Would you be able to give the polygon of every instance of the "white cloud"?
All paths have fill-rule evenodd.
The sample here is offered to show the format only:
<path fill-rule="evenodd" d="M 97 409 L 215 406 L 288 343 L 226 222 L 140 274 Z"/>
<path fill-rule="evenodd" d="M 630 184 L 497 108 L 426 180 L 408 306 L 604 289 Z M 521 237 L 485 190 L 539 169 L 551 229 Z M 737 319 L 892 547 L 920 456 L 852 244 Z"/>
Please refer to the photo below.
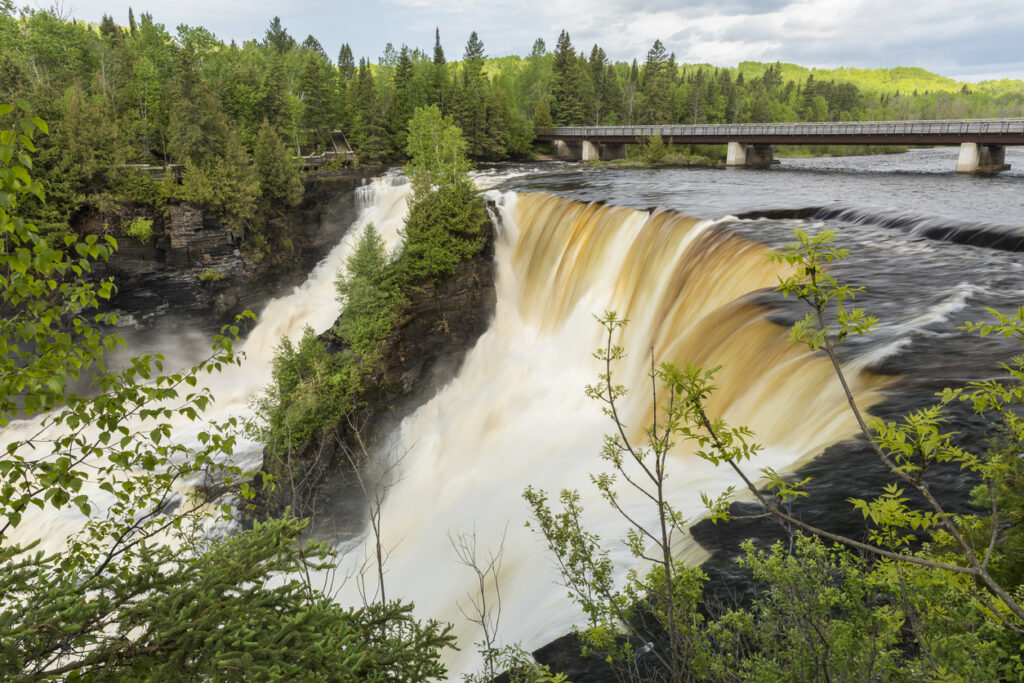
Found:
<path fill-rule="evenodd" d="M 1024 15 L 1016 0 L 905 0 L 896 3 L 891 0 L 538 0 L 477 2 L 464 0 L 295 0 L 289 3 L 183 0 L 151 9 L 156 19 L 172 29 L 180 23 L 205 26 L 222 38 L 239 40 L 261 38 L 270 18 L 277 13 L 291 33 L 301 40 L 310 32 L 331 52 L 343 42 L 349 42 L 357 55 L 379 56 L 386 42 L 431 48 L 434 26 L 438 26 L 448 55 L 457 59 L 471 30 L 477 30 L 489 55 L 526 54 L 538 35 L 552 48 L 561 29 L 568 30 L 577 49 L 587 50 L 597 42 L 616 60 L 643 59 L 652 42 L 658 38 L 683 61 L 733 65 L 742 60 L 790 61 L 812 66 L 876 67 L 914 64 L 947 74 L 1019 72 L 1019 36 L 1024 34 Z M 126 23 L 128 3 L 122 0 L 76 0 L 76 17 L 97 21 L 105 12 Z M 132 0 L 136 15 L 146 10 L 138 0 Z"/>

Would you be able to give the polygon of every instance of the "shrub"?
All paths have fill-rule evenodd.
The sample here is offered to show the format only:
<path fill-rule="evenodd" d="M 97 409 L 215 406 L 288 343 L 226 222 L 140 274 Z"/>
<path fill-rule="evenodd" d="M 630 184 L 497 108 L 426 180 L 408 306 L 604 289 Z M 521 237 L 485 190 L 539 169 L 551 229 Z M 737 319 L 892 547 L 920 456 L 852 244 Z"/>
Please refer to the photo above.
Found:
<path fill-rule="evenodd" d="M 199 276 L 199 280 L 202 282 L 218 282 L 223 280 L 226 278 L 226 274 L 221 271 L 211 268 L 207 268 L 202 271 Z"/>
<path fill-rule="evenodd" d="M 129 236 L 139 240 L 143 244 L 147 244 L 152 237 L 152 229 L 153 221 L 142 217 L 136 217 L 124 225 L 124 233 Z"/>

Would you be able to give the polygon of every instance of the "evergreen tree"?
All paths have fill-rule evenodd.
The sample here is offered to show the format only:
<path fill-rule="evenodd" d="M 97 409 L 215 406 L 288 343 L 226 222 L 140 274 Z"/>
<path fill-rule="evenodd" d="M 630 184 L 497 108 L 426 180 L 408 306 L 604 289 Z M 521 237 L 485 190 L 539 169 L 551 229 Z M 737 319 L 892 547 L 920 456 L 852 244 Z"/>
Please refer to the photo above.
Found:
<path fill-rule="evenodd" d="M 260 89 L 261 95 L 258 109 L 279 134 L 291 137 L 292 127 L 286 101 L 287 88 L 285 65 L 282 56 L 274 51 L 270 56 L 265 70 L 263 74 L 263 81 Z"/>
<path fill-rule="evenodd" d="M 305 39 L 302 44 L 303 49 L 311 50 L 318 54 L 322 60 L 329 63 L 330 59 L 320 43 L 314 36 L 310 34 Z"/>
<path fill-rule="evenodd" d="M 672 123 L 672 115 L 670 103 L 671 91 L 674 77 L 667 52 L 660 40 L 656 40 L 649 51 L 644 67 L 641 85 L 641 92 L 643 96 L 643 108 L 640 114 L 640 122 L 648 124 Z"/>
<path fill-rule="evenodd" d="M 472 31 L 467 41 L 464 57 L 465 62 L 472 62 L 477 65 L 482 66 L 482 62 L 484 58 L 484 46 L 482 42 L 475 31 Z"/>
<path fill-rule="evenodd" d="M 446 62 L 444 51 L 440 41 L 439 28 L 435 27 L 435 43 L 433 51 L 433 64 L 436 66 L 444 66 Z"/>
<path fill-rule="evenodd" d="M 298 167 L 285 145 L 269 122 L 265 118 L 259 130 L 254 155 L 254 162 L 259 184 L 260 194 L 264 202 L 271 207 L 278 208 L 292 207 L 298 204 L 303 194 L 303 186 L 299 177 Z"/>
<path fill-rule="evenodd" d="M 403 45 L 400 51 L 393 80 L 393 93 L 385 113 L 385 120 L 395 154 L 399 155 L 404 151 L 406 144 L 406 127 L 415 107 L 413 88 L 413 65 L 408 47 Z"/>
<path fill-rule="evenodd" d="M 299 87 L 299 95 L 303 104 L 303 116 L 302 123 L 310 140 L 319 151 L 329 140 L 329 133 L 331 122 L 331 68 L 325 58 L 311 49 L 305 56 Z"/>
<path fill-rule="evenodd" d="M 429 103 L 438 105 L 443 112 L 447 110 L 445 93 L 447 81 L 447 65 L 444 51 L 440 41 L 439 29 L 435 27 L 435 42 L 429 80 Z"/>
<path fill-rule="evenodd" d="M 270 23 L 268 28 L 265 33 L 264 44 L 280 53 L 284 53 L 296 47 L 296 42 L 282 25 L 279 16 L 274 16 Z"/>
<path fill-rule="evenodd" d="M 167 97 L 170 104 L 167 134 L 168 150 L 173 158 L 179 162 L 190 160 L 199 165 L 213 158 L 224 156 L 229 133 L 228 123 L 219 100 L 196 69 L 194 60 L 190 53 L 184 51 L 180 54 L 176 78 L 171 83 Z"/>
<path fill-rule="evenodd" d="M 583 125 L 586 119 L 586 110 L 580 90 L 579 70 L 577 64 L 577 58 L 568 33 L 562 30 L 556 46 L 551 93 L 552 98 L 551 109 L 555 124 L 562 126 Z"/>
<path fill-rule="evenodd" d="M 352 51 L 349 45 L 346 43 L 341 46 L 338 57 L 337 66 L 342 77 L 346 82 L 350 81 L 355 75 L 356 71 L 356 66 L 354 60 Z"/>
<path fill-rule="evenodd" d="M 137 27 L 133 12 L 131 7 L 129 7 L 128 16 L 130 35 L 134 38 L 137 28 Z"/>
<path fill-rule="evenodd" d="M 474 30 L 468 39 L 465 50 L 462 68 L 462 90 L 457 121 L 469 146 L 469 153 L 473 156 L 481 156 L 488 145 L 486 138 L 488 97 L 487 81 L 482 72 L 484 61 L 484 47 Z"/>
<path fill-rule="evenodd" d="M 120 30 L 114 21 L 113 18 L 106 14 L 103 13 L 99 28 L 100 34 L 106 37 L 113 37 L 119 34 Z"/>

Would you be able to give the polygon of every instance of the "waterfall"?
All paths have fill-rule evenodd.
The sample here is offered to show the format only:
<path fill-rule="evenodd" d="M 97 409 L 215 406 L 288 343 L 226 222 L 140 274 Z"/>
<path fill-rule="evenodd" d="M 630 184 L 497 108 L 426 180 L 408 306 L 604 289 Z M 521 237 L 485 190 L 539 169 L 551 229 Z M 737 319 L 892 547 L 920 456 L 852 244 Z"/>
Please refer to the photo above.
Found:
<path fill-rule="evenodd" d="M 233 416 L 244 418 L 252 417 L 248 402 L 271 380 L 271 365 L 275 349 L 285 336 L 296 341 L 307 324 L 320 333 L 332 325 L 341 310 L 334 289 L 335 277 L 353 250 L 363 226 L 373 223 L 390 250 L 399 243 L 410 188 L 401 176 L 385 176 L 357 189 L 360 215 L 352 229 L 314 269 L 304 283 L 267 304 L 259 316 L 259 322 L 237 349 L 245 355 L 241 366 L 226 366 L 222 372 L 211 375 L 201 374 L 199 389 L 205 385 L 213 394 L 215 401 L 205 415 L 210 420 L 222 421 Z M 55 552 L 64 547 L 68 538 L 80 529 L 83 519 L 76 509 L 38 510 L 33 506 L 26 511 L 22 523 L 8 534 L 7 543 L 26 543 L 37 538 L 43 539 L 39 549 Z M 262 461 L 262 445 L 240 438 L 234 454 L 234 463 L 244 468 L 257 469 Z M 3 444 L 25 440 L 38 431 L 39 419 L 12 421 L 1 433 Z M 192 423 L 182 418 L 172 424 L 174 439 L 181 444 L 196 443 L 196 436 L 206 425 Z M 172 350 L 179 344 L 178 333 L 164 337 L 159 346 Z M 87 491 L 98 504 L 93 506 L 102 509 L 106 494 L 93 488 Z M 173 354 L 185 364 L 196 363 L 201 356 L 189 358 Z"/>
<path fill-rule="evenodd" d="M 784 470 L 854 432 L 855 425 L 827 361 L 795 345 L 752 296 L 776 285 L 780 266 L 767 262 L 768 248 L 730 233 L 723 225 L 673 213 L 582 203 L 545 194 L 490 193 L 497 208 L 495 258 L 497 301 L 493 322 L 466 357 L 457 377 L 397 427 L 387 448 L 402 461 L 382 512 L 388 595 L 414 601 L 418 615 L 453 622 L 462 651 L 448 654 L 452 675 L 477 667 L 474 643 L 481 635 L 460 611 L 476 588 L 476 577 L 458 563 L 448 534 L 475 533 L 481 554 L 494 549 L 505 533 L 504 560 L 497 584 L 502 600 L 499 641 L 535 649 L 583 620 L 572 606 L 541 540 L 523 527 L 529 513 L 520 495 L 529 484 L 553 493 L 564 487 L 580 489 L 589 527 L 605 538 L 622 572 L 629 566 L 622 521 L 596 494 L 588 475 L 604 470 L 598 453 L 611 424 L 583 390 L 603 368 L 590 354 L 603 343 L 603 332 L 592 316 L 612 309 L 631 321 L 618 342 L 630 353 L 618 369 L 617 380 L 631 388 L 621 415 L 635 435 L 651 416 L 649 373 L 651 359 L 722 367 L 710 409 L 734 424 L 751 426 L 765 449 L 755 466 Z M 391 177 L 360 189 L 363 210 L 357 223 L 301 286 L 268 304 L 241 348 L 246 356 L 242 366 L 205 378 L 216 400 L 207 418 L 249 417 L 249 401 L 269 382 L 274 350 L 283 336 L 296 339 L 306 325 L 325 331 L 339 314 L 333 283 L 364 226 L 372 221 L 390 249 L 399 242 L 409 187 Z M 738 481 L 682 449 L 674 455 L 668 486 L 674 503 L 686 514 L 699 515 L 701 491 L 714 495 Z M 58 550 L 82 523 L 77 512 L 34 511 L 10 538 L 13 543 L 43 536 L 43 550 Z M 850 367 L 850 380 L 858 400 L 865 409 L 878 399 L 884 381 L 865 370 Z M 261 450 L 257 443 L 240 442 L 234 461 L 245 468 L 259 466 Z M 653 522 L 650 508 L 624 491 L 623 506 L 638 519 Z M 38 422 L 22 420 L 3 430 L 5 443 L 26 437 Z M 352 604 L 361 602 L 355 580 L 346 582 L 336 599 Z M 190 444 L 199 428 L 186 422 L 175 426 L 175 440 Z M 349 549 L 341 575 L 352 572 L 361 559 L 359 549 Z"/>
<path fill-rule="evenodd" d="M 781 267 L 768 261 L 768 248 L 729 233 L 718 224 L 664 211 L 647 212 L 570 200 L 544 194 L 492 194 L 500 218 L 495 249 L 497 301 L 493 323 L 467 356 L 457 377 L 399 426 L 387 456 L 401 458 L 400 475 L 382 508 L 383 544 L 389 551 L 385 580 L 389 595 L 414 601 L 419 615 L 454 622 L 462 651 L 451 655 L 449 666 L 455 674 L 477 666 L 474 644 L 481 632 L 460 613 L 476 590 L 476 576 L 458 563 L 448 535 L 475 534 L 481 557 L 505 535 L 504 560 L 497 584 L 502 600 L 499 640 L 533 649 L 562 634 L 583 618 L 572 608 L 542 541 L 523 527 L 529 513 L 520 495 L 529 484 L 556 494 L 562 487 L 579 488 L 587 513 L 587 524 L 605 539 L 623 571 L 629 566 L 622 521 L 596 493 L 588 475 L 605 470 L 599 457 L 603 435 L 613 428 L 599 406 L 583 394 L 603 367 L 591 354 L 604 343 L 603 331 L 592 316 L 610 309 L 631 320 L 618 342 L 629 351 L 616 378 L 632 390 L 621 414 L 634 435 L 652 415 L 649 378 L 651 359 L 722 367 L 710 410 L 734 424 L 751 426 L 766 449 L 750 470 L 767 466 L 783 470 L 854 432 L 856 426 L 828 360 L 794 344 L 750 295 L 775 286 Z M 699 515 L 701 491 L 714 495 L 736 481 L 725 468 L 717 469 L 681 448 L 673 460 L 669 483 L 672 501 L 686 514 Z M 884 381 L 866 371 L 849 368 L 849 378 L 861 407 L 876 402 Z M 623 504 L 632 515 L 653 524 L 650 506 L 623 490 Z M 353 586 L 345 586 L 341 600 L 359 601 Z"/>

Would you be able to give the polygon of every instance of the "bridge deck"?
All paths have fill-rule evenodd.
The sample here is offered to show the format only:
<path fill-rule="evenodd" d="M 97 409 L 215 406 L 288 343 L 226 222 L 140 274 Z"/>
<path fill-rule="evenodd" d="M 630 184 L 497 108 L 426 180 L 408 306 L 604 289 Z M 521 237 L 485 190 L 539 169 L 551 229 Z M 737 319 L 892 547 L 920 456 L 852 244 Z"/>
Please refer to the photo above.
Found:
<path fill-rule="evenodd" d="M 1024 119 L 905 121 L 867 122 L 676 125 L 561 127 L 535 129 L 536 139 L 544 141 L 562 140 L 613 143 L 634 143 L 659 133 L 664 140 L 684 144 L 707 144 L 733 142 L 760 144 L 869 144 L 900 145 L 907 144 L 958 145 L 965 142 L 993 145 L 1024 145 Z"/>

